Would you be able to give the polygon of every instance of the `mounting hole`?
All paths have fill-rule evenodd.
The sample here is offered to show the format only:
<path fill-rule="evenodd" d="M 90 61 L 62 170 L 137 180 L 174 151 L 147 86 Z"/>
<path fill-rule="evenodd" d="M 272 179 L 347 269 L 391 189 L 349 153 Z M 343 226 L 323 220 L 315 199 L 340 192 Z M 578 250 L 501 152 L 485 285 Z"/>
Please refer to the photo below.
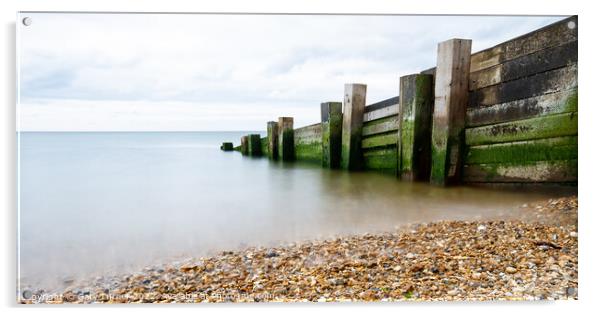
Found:
<path fill-rule="evenodd" d="M 567 23 L 567 27 L 570 29 L 574 29 L 576 27 L 576 23 L 574 21 L 570 21 Z"/>
<path fill-rule="evenodd" d="M 28 26 L 30 26 L 32 23 L 32 19 L 30 17 L 26 17 L 22 19 L 22 21 L 23 25 Z"/>

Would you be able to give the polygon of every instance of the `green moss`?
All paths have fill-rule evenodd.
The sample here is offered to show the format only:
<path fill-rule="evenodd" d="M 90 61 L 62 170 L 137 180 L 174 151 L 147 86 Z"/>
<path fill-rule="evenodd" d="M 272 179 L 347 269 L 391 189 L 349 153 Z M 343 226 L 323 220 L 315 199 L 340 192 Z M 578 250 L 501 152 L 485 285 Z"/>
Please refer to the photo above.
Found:
<path fill-rule="evenodd" d="M 362 140 L 361 145 L 364 149 L 368 148 L 388 146 L 397 144 L 398 138 L 397 132 L 390 132 L 392 133 L 383 134 L 372 136 L 366 137 Z"/>
<path fill-rule="evenodd" d="M 279 155 L 283 161 L 291 161 L 295 159 L 295 155 L 294 134 L 294 130 L 289 128 L 283 130 L 281 135 L 282 139 L 279 143 Z"/>
<path fill-rule="evenodd" d="M 561 160 L 576 159 L 578 154 L 577 139 L 576 135 L 575 136 L 562 137 L 529 141 L 524 141 L 507 143 L 469 147 L 466 157 L 466 164 L 501 163 L 506 163 L 532 161 Z"/>
<path fill-rule="evenodd" d="M 466 166 L 464 180 L 467 182 L 560 182 L 576 182 L 578 174 L 577 159 L 571 160 L 533 161 L 471 165 Z"/>
<path fill-rule="evenodd" d="M 313 142 L 296 144 L 295 145 L 295 158 L 298 160 L 321 163 L 322 159 L 322 142 L 318 141 Z"/>
<path fill-rule="evenodd" d="M 252 134 L 248 135 L 248 140 L 249 154 L 252 156 L 261 156 L 262 154 L 262 145 L 261 138 L 259 134 Z"/>
<path fill-rule="evenodd" d="M 360 170 L 363 168 L 362 141 L 362 129 L 361 127 L 351 131 L 349 146 L 347 146 L 343 141 L 341 151 L 341 168 L 349 170 Z M 345 138 L 345 135 L 342 136 Z"/>
<path fill-rule="evenodd" d="M 447 149 L 440 149 L 432 146 L 432 158 L 431 171 L 430 182 L 439 185 L 445 185 L 447 181 L 447 171 L 448 167 L 447 154 Z"/>
<path fill-rule="evenodd" d="M 393 149 L 377 151 L 373 153 L 368 152 L 364 154 L 364 164 L 366 169 L 371 170 L 377 170 L 381 169 L 390 170 L 396 170 L 397 166 L 397 153 L 395 148 L 391 148 Z"/>
<path fill-rule="evenodd" d="M 577 112 L 550 115 L 528 119 L 468 129 L 466 131 L 466 143 L 469 145 L 477 145 L 516 141 L 548 138 L 553 137 L 577 135 Z"/>

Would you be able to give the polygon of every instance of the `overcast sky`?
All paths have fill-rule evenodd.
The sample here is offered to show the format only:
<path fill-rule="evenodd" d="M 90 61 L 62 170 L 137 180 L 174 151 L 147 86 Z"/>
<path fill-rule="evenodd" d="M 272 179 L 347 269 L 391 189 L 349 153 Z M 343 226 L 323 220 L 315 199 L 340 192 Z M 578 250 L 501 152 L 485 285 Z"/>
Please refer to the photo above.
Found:
<path fill-rule="evenodd" d="M 32 19 L 29 27 L 18 22 L 19 34 L 20 94 L 19 119 L 20 130 L 88 130 L 167 130 L 174 131 L 263 130 L 267 121 L 276 120 L 278 116 L 294 116 L 296 127 L 319 122 L 319 102 L 341 100 L 345 83 L 366 83 L 368 104 L 397 95 L 399 76 L 421 71 L 435 65 L 437 43 L 452 38 L 473 39 L 472 50 L 476 52 L 561 19 L 556 17 L 385 16 L 271 16 L 249 15 L 41 14 L 24 14 Z"/>

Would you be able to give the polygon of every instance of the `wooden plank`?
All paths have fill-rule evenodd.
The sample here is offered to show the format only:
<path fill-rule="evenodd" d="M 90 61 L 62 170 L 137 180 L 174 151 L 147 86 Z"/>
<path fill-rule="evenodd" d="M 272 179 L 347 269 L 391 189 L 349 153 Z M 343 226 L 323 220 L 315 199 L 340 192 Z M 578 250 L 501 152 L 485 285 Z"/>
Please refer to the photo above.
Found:
<path fill-rule="evenodd" d="M 366 96 L 367 86 L 363 84 L 346 84 L 345 89 L 343 115 L 342 132 L 341 167 L 348 170 L 357 170 L 362 168 L 362 155 L 361 151 L 362 139 L 362 130 L 364 111 L 366 100 Z"/>
<path fill-rule="evenodd" d="M 471 56 L 471 66 L 470 71 L 474 72 L 526 55 L 545 49 L 562 45 L 573 41 L 577 41 L 577 24 L 578 26 L 577 15 L 571 17 L 521 36 L 499 44 L 493 47 L 474 54 Z"/>
<path fill-rule="evenodd" d="M 578 122 L 577 112 L 557 114 L 491 125 L 466 129 L 466 145 L 479 145 L 506 142 L 556 137 L 577 135 L 577 120 Z"/>
<path fill-rule="evenodd" d="M 397 155 L 396 151 L 391 151 L 390 153 L 383 155 L 368 155 L 364 157 L 365 168 L 373 170 L 391 170 L 395 171 L 397 167 Z"/>
<path fill-rule="evenodd" d="M 394 133 L 382 134 L 368 137 L 363 139 L 362 142 L 362 149 L 395 145 L 397 144 L 397 137 L 398 137 L 397 133 L 393 132 Z"/>
<path fill-rule="evenodd" d="M 322 166 L 328 168 L 336 168 L 340 167 L 341 148 L 342 126 L 343 115 L 342 112 L 342 102 L 323 102 L 321 106 L 322 142 Z"/>
<path fill-rule="evenodd" d="M 577 51 L 577 40 L 563 45 L 543 50 L 505 62 L 501 64 L 478 71 L 470 74 L 469 90 L 472 91 L 488 86 L 521 78 L 555 69 L 564 67 L 571 64 L 576 64 L 578 56 Z"/>
<path fill-rule="evenodd" d="M 462 135 L 464 130 L 466 107 L 468 96 L 468 87 L 471 45 L 471 40 L 453 39 L 438 44 L 436 77 L 432 135 L 432 149 L 431 182 L 443 185 L 460 181 L 461 154 L 463 142 Z"/>
<path fill-rule="evenodd" d="M 294 151 L 295 147 L 294 142 L 294 119 L 291 117 L 279 117 L 278 122 L 278 148 L 279 152 L 278 157 L 284 161 L 289 161 L 294 160 L 295 155 Z"/>
<path fill-rule="evenodd" d="M 536 96 L 571 89 L 577 87 L 577 65 L 573 64 L 562 68 L 507 82 L 491 86 L 476 90 L 470 93 L 469 102 L 469 107 L 479 107 L 492 105 Z"/>
<path fill-rule="evenodd" d="M 308 138 L 306 137 L 312 138 L 316 136 L 321 134 L 321 123 L 322 122 L 302 127 L 295 129 L 295 138 L 297 139 Z"/>
<path fill-rule="evenodd" d="M 249 154 L 252 156 L 261 156 L 262 152 L 261 141 L 261 136 L 258 134 L 249 134 L 248 137 L 248 146 Z"/>
<path fill-rule="evenodd" d="M 297 143 L 295 145 L 295 159 L 301 161 L 305 161 L 312 162 L 321 163 L 322 159 L 322 143 L 320 138 L 320 141 Z"/>
<path fill-rule="evenodd" d="M 278 158 L 278 123 L 274 121 L 271 121 L 267 122 L 267 147 L 268 145 L 267 151 L 267 155 L 269 159 L 273 160 L 277 160 Z"/>
<path fill-rule="evenodd" d="M 473 127 L 530 118 L 540 116 L 571 112 L 576 112 L 578 109 L 578 97 L 577 88 L 546 94 L 524 99 L 507 102 L 490 106 L 467 109 L 466 123 L 468 127 Z"/>
<path fill-rule="evenodd" d="M 363 113 L 367 113 L 370 112 L 398 104 L 399 100 L 398 96 L 395 96 L 366 106 Z"/>
<path fill-rule="evenodd" d="M 464 167 L 464 175 L 463 180 L 466 182 L 557 182 L 577 182 L 577 160 L 560 160 L 558 161 L 549 161 L 525 162 L 521 164 L 486 164 L 468 165 Z"/>
<path fill-rule="evenodd" d="M 362 136 L 366 136 L 384 133 L 393 131 L 397 131 L 399 124 L 399 116 L 391 116 L 387 117 L 381 119 L 368 122 L 369 123 L 364 123 L 362 131 Z"/>
<path fill-rule="evenodd" d="M 470 146 L 467 151 L 465 162 L 467 164 L 506 163 L 516 163 L 528 161 L 539 161 L 566 160 L 577 159 L 578 152 L 577 141 L 577 136 L 570 136 L 566 137 L 562 137 L 534 140 L 503 143 L 490 145 Z"/>
<path fill-rule="evenodd" d="M 241 143 L 240 147 L 241 149 L 240 151 L 242 155 L 248 155 L 249 153 L 249 142 L 248 135 L 246 136 L 242 136 L 241 139 Z"/>
<path fill-rule="evenodd" d="M 427 180 L 430 175 L 431 154 L 431 139 L 432 123 L 433 101 L 433 76 L 424 74 L 407 75 L 400 78 L 400 116 L 398 131 L 398 168 L 400 177 L 405 180 L 415 181 L 418 180 Z"/>
<path fill-rule="evenodd" d="M 379 119 L 391 116 L 398 115 L 399 111 L 399 107 L 398 104 L 393 104 L 393 105 L 377 110 L 370 112 L 364 113 L 363 121 L 368 122 Z"/>

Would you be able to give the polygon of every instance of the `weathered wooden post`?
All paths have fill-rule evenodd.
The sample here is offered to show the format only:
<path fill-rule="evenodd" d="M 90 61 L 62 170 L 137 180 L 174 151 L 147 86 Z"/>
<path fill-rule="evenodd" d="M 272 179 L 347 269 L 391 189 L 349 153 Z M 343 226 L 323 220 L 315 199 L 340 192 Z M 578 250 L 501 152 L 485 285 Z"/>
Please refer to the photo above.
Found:
<path fill-rule="evenodd" d="M 278 124 L 278 154 L 280 158 L 284 161 L 290 161 L 294 160 L 295 156 L 294 147 L 294 140 L 293 117 L 279 117 Z"/>
<path fill-rule="evenodd" d="M 241 145 L 240 150 L 242 155 L 248 155 L 249 153 L 248 136 L 242 136 L 241 139 Z"/>
<path fill-rule="evenodd" d="M 471 53 L 471 40 L 461 39 L 452 39 L 438 44 L 437 64 L 435 78 L 435 94 L 432 135 L 432 151 L 431 182 L 443 185 L 459 181 L 460 175 L 466 111 L 468 100 L 468 90 Z"/>
<path fill-rule="evenodd" d="M 363 168 L 363 160 L 361 148 L 362 134 L 363 117 L 366 100 L 367 85 L 363 84 L 346 84 L 345 87 L 343 115 L 342 134 L 341 163 L 341 168 L 349 170 L 357 170 Z"/>
<path fill-rule="evenodd" d="M 278 158 L 278 123 L 274 121 L 271 121 L 267 122 L 267 134 L 268 154 L 268 158 L 272 160 L 277 160 Z"/>
<path fill-rule="evenodd" d="M 220 150 L 227 151 L 232 151 L 233 149 L 233 144 L 230 142 L 223 142 L 220 148 L 222 149 Z"/>
<path fill-rule="evenodd" d="M 433 76 L 425 74 L 415 74 L 411 75 L 400 77 L 399 104 L 398 155 L 398 167 L 399 175 L 402 179 L 411 181 L 422 180 L 428 180 L 430 175 L 431 159 L 431 141 L 433 98 L 432 84 Z"/>
<path fill-rule="evenodd" d="M 253 156 L 261 156 L 262 152 L 261 145 L 261 136 L 258 134 L 249 134 L 248 137 L 248 150 L 250 155 Z"/>
<path fill-rule="evenodd" d="M 341 150 L 342 124 L 343 119 L 342 108 L 342 102 L 325 102 L 321 104 L 322 139 L 322 166 L 328 168 L 338 168 L 340 165 Z"/>

